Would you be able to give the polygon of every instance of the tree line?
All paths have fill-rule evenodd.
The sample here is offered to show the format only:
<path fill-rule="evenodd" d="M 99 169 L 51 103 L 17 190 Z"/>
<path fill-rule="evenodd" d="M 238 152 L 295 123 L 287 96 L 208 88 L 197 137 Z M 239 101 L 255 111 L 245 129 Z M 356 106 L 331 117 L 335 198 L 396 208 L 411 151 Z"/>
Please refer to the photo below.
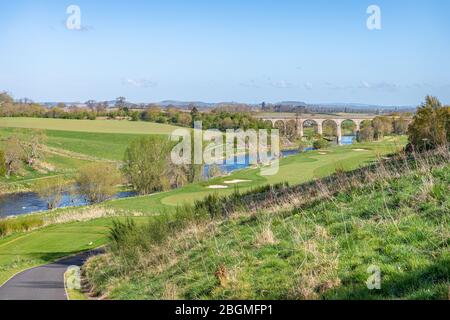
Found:
<path fill-rule="evenodd" d="M 393 114 L 389 116 L 379 116 L 375 117 L 372 121 L 364 121 L 361 125 L 360 131 L 358 135 L 358 141 L 362 142 L 378 140 L 382 139 L 385 136 L 394 134 L 397 135 L 405 135 L 408 131 L 409 119 L 402 114 Z"/>
<path fill-rule="evenodd" d="M 203 129 L 217 129 L 222 130 L 243 128 L 241 129 L 260 129 L 265 128 L 269 130 L 270 126 L 262 121 L 254 118 L 251 112 L 241 108 L 232 109 L 221 106 L 208 112 L 201 112 L 193 105 L 190 106 L 188 111 L 179 109 L 173 106 L 169 106 L 164 108 L 156 104 L 142 104 L 137 106 L 127 102 L 125 97 L 119 97 L 115 99 L 114 108 L 109 108 L 108 102 L 98 102 L 91 100 L 84 103 L 84 107 L 77 106 L 60 103 L 53 107 L 47 107 L 31 101 L 27 99 L 20 101 L 14 101 L 12 97 L 5 92 L 0 93 L 0 117 L 24 117 L 47 118 L 65 119 L 94 120 L 98 118 L 119 119 L 125 119 L 133 121 L 145 121 L 166 124 L 170 124 L 185 127 L 193 127 L 195 121 L 203 121 Z"/>

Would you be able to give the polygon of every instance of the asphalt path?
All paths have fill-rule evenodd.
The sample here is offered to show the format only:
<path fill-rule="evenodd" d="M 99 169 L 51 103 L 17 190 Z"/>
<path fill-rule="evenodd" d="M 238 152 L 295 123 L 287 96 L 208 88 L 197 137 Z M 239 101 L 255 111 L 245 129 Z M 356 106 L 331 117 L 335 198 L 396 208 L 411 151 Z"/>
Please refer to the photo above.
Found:
<path fill-rule="evenodd" d="M 0 287 L 0 300 L 68 300 L 65 288 L 64 278 L 64 274 L 70 266 L 77 266 L 81 267 L 88 258 L 102 252 L 102 250 L 95 250 L 93 251 L 85 252 L 77 255 L 62 259 L 54 263 L 49 264 L 29 269 L 15 275 Z"/>

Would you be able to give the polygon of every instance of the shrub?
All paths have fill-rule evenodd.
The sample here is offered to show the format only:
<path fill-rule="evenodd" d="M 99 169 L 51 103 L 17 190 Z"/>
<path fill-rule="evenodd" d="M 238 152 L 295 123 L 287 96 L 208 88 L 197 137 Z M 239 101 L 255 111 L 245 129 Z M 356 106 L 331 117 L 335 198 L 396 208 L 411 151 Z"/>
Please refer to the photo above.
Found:
<path fill-rule="evenodd" d="M 0 237 L 6 236 L 16 232 L 20 232 L 27 231 L 40 227 L 44 225 L 44 221 L 42 217 L 34 215 L 30 215 L 28 216 L 24 216 L 12 218 L 4 219 L 0 220 Z"/>
<path fill-rule="evenodd" d="M 132 142 L 126 151 L 123 170 L 129 181 L 135 190 L 141 194 L 149 194 L 155 192 L 163 191 L 167 186 L 162 182 L 166 181 L 163 179 L 166 175 L 170 161 L 169 156 L 170 156 L 171 144 L 169 140 L 163 138 L 151 136 L 152 137 L 144 137 Z"/>
<path fill-rule="evenodd" d="M 195 210 L 207 212 L 210 216 L 212 218 L 221 217 L 219 216 L 224 215 L 224 212 L 222 204 L 222 200 L 217 193 L 214 193 L 207 196 L 203 200 L 195 202 Z"/>
<path fill-rule="evenodd" d="M 301 141 L 299 142 L 299 146 L 298 148 L 299 152 L 303 152 L 305 149 L 309 147 L 309 144 L 305 141 Z"/>
<path fill-rule="evenodd" d="M 63 193 L 65 189 L 67 184 L 65 180 L 61 177 L 57 177 L 53 179 L 44 179 L 37 182 L 35 186 L 36 191 L 40 198 L 47 202 L 48 209 L 53 209 L 58 207 L 60 203 L 63 196 Z"/>
<path fill-rule="evenodd" d="M 444 107 L 436 97 L 427 96 L 425 101 L 418 110 L 408 130 L 409 140 L 410 144 L 419 150 L 428 150 L 447 145 L 450 141 L 450 107 Z"/>
<path fill-rule="evenodd" d="M 166 213 L 151 218 L 148 222 L 138 226 L 134 221 L 129 219 L 124 222 L 118 221 L 114 221 L 110 231 L 109 238 L 111 241 L 110 248 L 114 255 L 120 259 L 120 266 L 121 270 L 129 271 L 137 267 L 139 260 L 142 256 L 142 252 L 149 252 L 153 246 L 158 245 L 181 230 L 185 229 L 190 223 L 197 222 L 207 219 L 208 215 L 203 211 L 194 210 L 194 207 L 185 205 L 177 208 L 175 212 L 170 214 Z"/>
<path fill-rule="evenodd" d="M 319 139 L 315 141 L 314 140 L 313 145 L 314 149 L 321 150 L 319 149 L 324 149 L 328 147 L 329 147 L 330 144 L 329 141 L 328 141 L 324 139 Z"/>
<path fill-rule="evenodd" d="M 79 173 L 76 179 L 79 194 L 91 203 L 98 203 L 106 200 L 113 196 L 116 192 L 116 187 L 121 181 L 121 177 L 119 172 L 114 165 L 102 163 L 92 163 L 80 169 Z"/>
<path fill-rule="evenodd" d="M 358 136 L 358 142 L 373 141 L 374 137 L 374 129 L 371 127 L 373 126 L 367 126 L 363 128 L 362 128 L 359 133 Z"/>

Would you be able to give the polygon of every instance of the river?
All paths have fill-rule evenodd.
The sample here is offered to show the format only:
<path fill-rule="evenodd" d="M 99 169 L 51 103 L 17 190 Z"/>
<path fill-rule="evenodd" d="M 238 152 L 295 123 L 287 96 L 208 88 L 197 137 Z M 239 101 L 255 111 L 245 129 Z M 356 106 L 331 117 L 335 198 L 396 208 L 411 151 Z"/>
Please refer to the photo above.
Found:
<path fill-rule="evenodd" d="M 35 192 L 25 192 L 23 193 L 17 193 L 0 196 L 0 218 L 15 215 L 20 215 L 35 212 L 48 211 L 47 203 L 40 198 Z M 89 204 L 86 200 L 79 196 L 71 193 L 64 193 L 60 204 L 58 208 L 82 206 Z M 112 198 L 125 198 L 136 195 L 132 192 L 120 192 Z"/>

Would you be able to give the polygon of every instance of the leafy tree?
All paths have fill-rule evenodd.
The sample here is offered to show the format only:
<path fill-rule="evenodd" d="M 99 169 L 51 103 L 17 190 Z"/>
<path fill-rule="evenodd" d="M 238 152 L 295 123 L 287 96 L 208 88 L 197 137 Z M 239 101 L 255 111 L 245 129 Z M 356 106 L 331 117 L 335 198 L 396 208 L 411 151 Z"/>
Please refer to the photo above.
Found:
<path fill-rule="evenodd" d="M 85 102 L 86 106 L 92 111 L 94 111 L 97 103 L 96 102 L 95 100 L 89 100 Z"/>
<path fill-rule="evenodd" d="M 0 106 L 4 104 L 12 104 L 14 101 L 12 97 L 6 92 L 0 92 Z"/>
<path fill-rule="evenodd" d="M 338 135 L 337 134 L 337 128 L 335 123 L 331 121 L 325 121 L 323 124 L 323 135 L 329 137 Z"/>
<path fill-rule="evenodd" d="M 183 126 L 190 126 L 192 122 L 192 116 L 190 114 L 184 113 L 180 113 L 179 117 L 178 118 L 178 123 Z"/>
<path fill-rule="evenodd" d="M 170 178 L 170 182 L 171 186 L 177 188 L 181 187 L 189 182 L 190 171 L 190 167 L 186 165 L 170 165 L 167 174 Z"/>
<path fill-rule="evenodd" d="M 115 106 L 120 109 L 123 109 L 125 107 L 126 103 L 126 98 L 121 96 L 121 97 L 116 98 L 115 102 Z"/>
<path fill-rule="evenodd" d="M 364 126 L 360 131 L 358 137 L 358 141 L 360 142 L 369 141 L 373 141 L 374 137 L 374 130 L 372 126 Z"/>
<path fill-rule="evenodd" d="M 410 144 L 417 149 L 421 150 L 432 149 L 441 146 L 448 145 L 450 138 L 450 106 L 442 106 L 441 102 L 435 97 L 431 96 L 427 96 L 424 103 L 419 108 L 408 130 L 409 140 Z"/>
<path fill-rule="evenodd" d="M 393 131 L 395 134 L 402 135 L 406 134 L 408 130 L 408 120 L 406 120 L 402 115 L 394 119 L 393 124 Z"/>
<path fill-rule="evenodd" d="M 141 119 L 145 121 L 156 122 L 159 117 L 160 117 L 162 112 L 161 108 L 155 105 L 151 105 L 153 106 L 149 106 L 141 115 Z"/>
<path fill-rule="evenodd" d="M 199 112 L 198 110 L 194 105 L 191 109 L 191 113 L 190 113 L 192 120 L 192 126 L 194 122 L 198 120 Z"/>
<path fill-rule="evenodd" d="M 352 134 L 356 131 L 356 124 L 352 121 L 346 120 L 341 124 L 342 128 L 343 135 Z"/>
<path fill-rule="evenodd" d="M 384 116 L 377 116 L 372 122 L 372 126 L 374 130 L 374 138 L 378 140 L 383 138 L 384 136 L 389 134 L 393 132 L 392 125 L 392 119 Z"/>
<path fill-rule="evenodd" d="M 315 141 L 314 140 L 313 145 L 314 149 L 321 150 L 319 149 L 324 149 L 330 146 L 330 142 L 324 139 L 319 139 Z"/>
<path fill-rule="evenodd" d="M 80 169 L 79 173 L 76 179 L 79 194 L 91 203 L 98 203 L 106 200 L 112 197 L 116 193 L 117 185 L 121 183 L 121 178 L 120 173 L 114 165 L 103 163 L 92 163 Z"/>
<path fill-rule="evenodd" d="M 155 192 L 163 191 L 166 187 L 163 182 L 163 178 L 165 178 L 169 167 L 171 163 L 170 159 L 171 143 L 168 139 L 152 136 L 141 138 L 132 142 L 125 152 L 125 156 L 123 170 L 129 181 L 135 190 L 141 194 L 149 194 Z"/>
<path fill-rule="evenodd" d="M 223 119 L 221 123 L 221 128 L 225 130 L 228 129 L 232 129 L 234 127 L 234 123 L 232 119 L 230 118 L 232 117 L 228 117 L 224 119 Z"/>
<path fill-rule="evenodd" d="M 131 121 L 139 121 L 139 119 L 140 115 L 138 111 L 133 111 L 130 116 L 131 116 Z"/>

